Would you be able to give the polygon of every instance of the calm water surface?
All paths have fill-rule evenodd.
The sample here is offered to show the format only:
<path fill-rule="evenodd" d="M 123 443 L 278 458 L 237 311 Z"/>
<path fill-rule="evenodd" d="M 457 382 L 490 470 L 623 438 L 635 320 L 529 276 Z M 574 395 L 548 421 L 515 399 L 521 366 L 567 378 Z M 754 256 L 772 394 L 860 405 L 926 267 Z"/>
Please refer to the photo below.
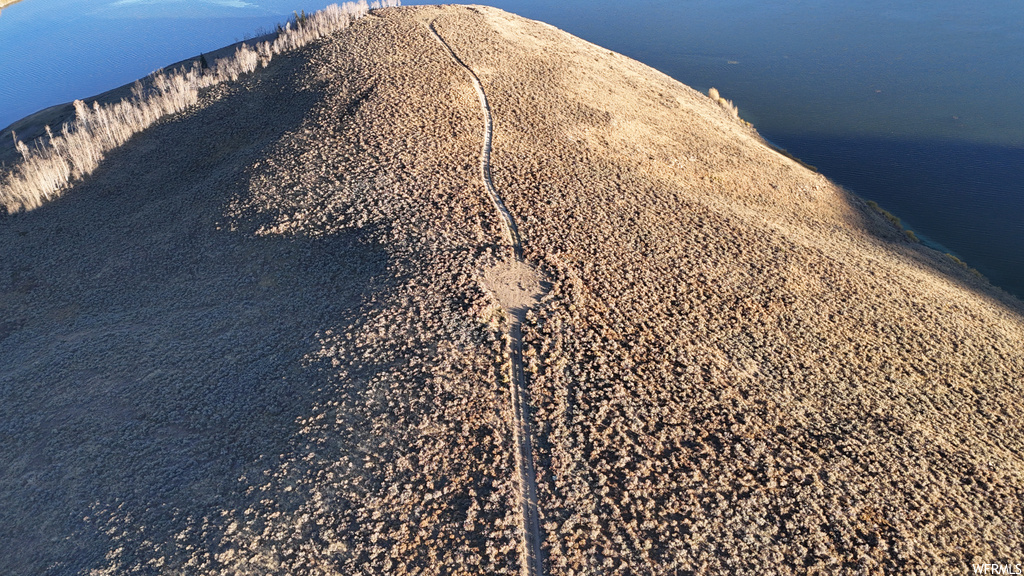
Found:
<path fill-rule="evenodd" d="M 45 107 L 97 94 L 132 81 L 166 65 L 242 40 L 260 29 L 271 30 L 297 10 L 314 11 L 327 4 L 322 0 L 23 0 L 0 11 L 0 128 Z"/>
<path fill-rule="evenodd" d="M 818 167 L 828 177 L 899 215 L 913 229 L 949 250 L 1011 292 L 1024 297 L 1024 57 L 1024 4 L 1018 0 L 903 2 L 816 0 L 662 0 L 559 2 L 532 0 L 490 0 L 492 5 L 548 23 L 644 62 L 697 89 L 716 86 L 764 136 Z M 0 126 L 46 106 L 96 93 L 130 81 L 158 67 L 234 41 L 261 27 L 269 28 L 295 10 L 311 10 L 324 5 L 300 0 L 118 0 L 113 2 L 74 0 L 25 0 L 0 13 Z"/>

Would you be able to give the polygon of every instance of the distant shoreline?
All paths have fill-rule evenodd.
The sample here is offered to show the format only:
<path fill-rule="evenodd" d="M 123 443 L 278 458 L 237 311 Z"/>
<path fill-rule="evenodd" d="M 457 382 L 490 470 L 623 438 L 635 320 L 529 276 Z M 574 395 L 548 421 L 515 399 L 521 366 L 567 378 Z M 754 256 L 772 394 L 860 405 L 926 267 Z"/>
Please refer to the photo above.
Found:
<path fill-rule="evenodd" d="M 16 162 L 19 157 L 15 149 L 10 133 L 15 132 L 21 141 L 30 144 L 45 134 L 45 128 L 49 126 L 56 130 L 66 122 L 71 121 L 76 117 L 72 102 L 64 102 L 47 107 L 32 113 L 13 122 L 0 131 L 0 166 Z M 207 57 L 211 63 L 222 57 L 228 57 L 242 44 L 254 45 L 260 41 L 273 40 L 269 34 L 233 43 L 220 48 L 187 58 L 160 68 L 165 71 L 188 67 L 194 63 L 198 63 L 201 56 Z M 90 105 L 94 102 L 108 104 L 130 96 L 132 87 L 136 81 L 144 80 L 148 75 L 100 93 L 86 97 L 78 98 Z M 5 2 L 14 3 L 22 0 L 0 0 L 0 3 Z"/>

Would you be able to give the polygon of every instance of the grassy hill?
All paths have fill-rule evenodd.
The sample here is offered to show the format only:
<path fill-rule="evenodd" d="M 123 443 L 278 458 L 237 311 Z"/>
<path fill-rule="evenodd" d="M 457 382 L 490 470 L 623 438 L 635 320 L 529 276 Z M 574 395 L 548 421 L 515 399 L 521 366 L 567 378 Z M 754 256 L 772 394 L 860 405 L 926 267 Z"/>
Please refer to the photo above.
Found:
<path fill-rule="evenodd" d="M 1024 549 L 1024 306 L 906 236 L 875 209 L 770 147 L 726 107 L 646 66 L 550 27 L 491 8 L 446 6 L 379 10 L 329 37 L 273 59 L 266 68 L 199 92 L 198 103 L 134 136 L 62 196 L 32 211 L 0 216 L 0 564 L 13 574 L 515 574 L 521 571 L 524 541 L 509 376 L 522 344 L 544 572 L 550 574 L 967 573 L 975 563 L 1018 562 Z M 522 288 L 503 222 L 480 178 L 484 115 L 467 67 L 480 81 L 494 123 L 489 175 L 517 228 L 532 287 Z M 523 305 L 519 339 L 507 311 Z M 538 287 L 536 300 L 513 297 Z"/>

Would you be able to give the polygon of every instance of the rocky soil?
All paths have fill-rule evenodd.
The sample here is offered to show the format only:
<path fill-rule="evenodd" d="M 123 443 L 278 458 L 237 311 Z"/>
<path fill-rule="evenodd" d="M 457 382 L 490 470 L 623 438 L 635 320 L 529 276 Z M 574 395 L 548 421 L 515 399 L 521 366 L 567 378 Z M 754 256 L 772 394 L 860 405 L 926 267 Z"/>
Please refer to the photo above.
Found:
<path fill-rule="evenodd" d="M 262 72 L 204 94 L 199 106 L 134 138 L 61 199 L 34 211 L 0 218 L 0 567 L 12 574 L 514 574 L 521 570 L 509 374 L 507 306 L 531 305 L 522 326 L 546 571 L 551 574 L 941 574 L 970 572 L 972 562 L 1024 562 L 1024 307 L 906 236 L 855 197 L 764 145 L 755 132 L 710 99 L 632 60 L 534 22 L 482 7 L 422 7 L 379 11 L 332 37 L 275 60 Z M 429 21 L 480 79 L 494 119 L 492 176 L 518 226 L 529 275 L 511 265 L 500 220 L 480 180 L 481 114 L 475 88 L 425 26 Z M 502 288 L 509 280 L 548 289 L 538 302 Z"/>

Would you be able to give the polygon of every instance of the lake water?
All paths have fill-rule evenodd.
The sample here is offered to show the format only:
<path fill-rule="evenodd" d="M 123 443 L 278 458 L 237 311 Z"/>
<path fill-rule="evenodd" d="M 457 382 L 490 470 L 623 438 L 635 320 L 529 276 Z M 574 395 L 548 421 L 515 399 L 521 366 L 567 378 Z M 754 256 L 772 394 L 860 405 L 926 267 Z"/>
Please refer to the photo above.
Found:
<path fill-rule="evenodd" d="M 659 0 L 563 2 L 532 0 L 490 0 L 490 4 L 557 27 L 648 64 L 697 89 L 716 86 L 765 137 L 819 168 L 829 178 L 899 215 L 909 227 L 963 259 L 1005 289 L 1024 297 L 1024 57 L 1024 3 L 1015 0 L 903 2 L 816 0 Z M 233 42 L 262 27 L 268 29 L 295 10 L 314 10 L 324 4 L 295 0 L 23 0 L 0 13 L 0 127 L 48 105 L 90 95 L 130 81 L 158 67 Z"/>
<path fill-rule="evenodd" d="M 282 23 L 297 10 L 315 11 L 330 3 L 323 0 L 24 0 L 0 10 L 0 127 L 46 107 L 97 94 L 132 81 L 166 65 L 225 46 L 254 35 L 257 30 L 272 30 L 277 23 Z"/>

